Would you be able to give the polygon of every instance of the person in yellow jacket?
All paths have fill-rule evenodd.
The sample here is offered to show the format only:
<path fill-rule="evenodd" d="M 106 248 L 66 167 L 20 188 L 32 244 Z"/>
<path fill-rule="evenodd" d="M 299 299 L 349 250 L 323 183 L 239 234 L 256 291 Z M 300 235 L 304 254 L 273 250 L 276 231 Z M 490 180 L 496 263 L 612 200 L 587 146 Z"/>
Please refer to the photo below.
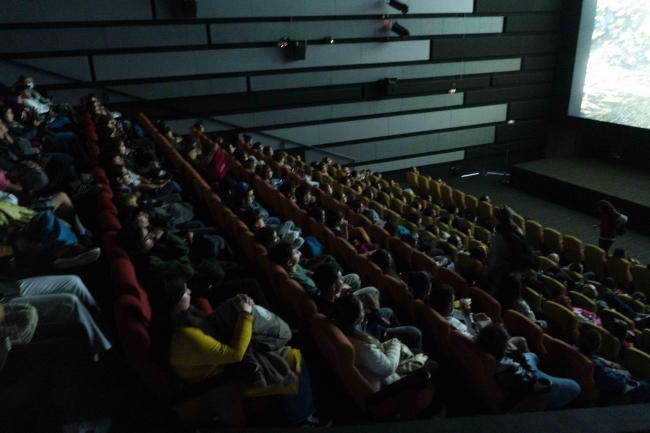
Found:
<path fill-rule="evenodd" d="M 156 290 L 151 292 L 152 321 L 150 330 L 153 354 L 160 360 L 168 362 L 177 376 L 190 383 L 197 383 L 221 373 L 225 365 L 242 361 L 251 341 L 253 330 L 253 321 L 252 310 L 255 303 L 250 297 L 244 294 L 238 294 L 233 298 L 238 314 L 236 325 L 232 336 L 228 342 L 220 341 L 214 337 L 217 333 L 203 313 L 191 306 L 190 301 L 191 292 L 188 288 L 184 276 L 176 274 L 168 274 L 157 282 L 159 286 Z M 329 421 L 319 420 L 314 414 L 315 410 L 309 374 L 303 357 L 300 357 L 298 388 L 297 394 L 282 394 L 281 398 L 285 412 L 290 421 L 296 425 L 313 426 L 330 425 Z"/>

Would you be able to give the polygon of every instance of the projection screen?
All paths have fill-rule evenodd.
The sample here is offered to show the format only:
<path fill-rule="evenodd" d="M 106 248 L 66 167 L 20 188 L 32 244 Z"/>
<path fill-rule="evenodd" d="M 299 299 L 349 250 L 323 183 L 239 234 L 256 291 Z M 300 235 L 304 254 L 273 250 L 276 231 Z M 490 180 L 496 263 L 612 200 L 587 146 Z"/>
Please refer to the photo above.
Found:
<path fill-rule="evenodd" d="M 569 110 L 569 115 L 601 121 L 650 129 L 650 0 L 584 0 L 581 18 Z"/>

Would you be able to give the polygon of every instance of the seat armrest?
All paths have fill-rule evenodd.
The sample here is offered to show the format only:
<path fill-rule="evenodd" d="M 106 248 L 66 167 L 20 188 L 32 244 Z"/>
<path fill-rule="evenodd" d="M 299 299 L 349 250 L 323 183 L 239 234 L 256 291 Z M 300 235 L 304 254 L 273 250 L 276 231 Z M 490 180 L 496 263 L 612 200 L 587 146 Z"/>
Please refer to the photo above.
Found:
<path fill-rule="evenodd" d="M 431 383 L 431 374 L 424 370 L 420 369 L 406 375 L 406 376 L 395 382 L 382 388 L 382 389 L 368 397 L 364 403 L 368 406 L 377 406 L 385 402 L 390 399 L 395 397 L 402 393 L 410 391 L 418 391 L 427 388 Z"/>

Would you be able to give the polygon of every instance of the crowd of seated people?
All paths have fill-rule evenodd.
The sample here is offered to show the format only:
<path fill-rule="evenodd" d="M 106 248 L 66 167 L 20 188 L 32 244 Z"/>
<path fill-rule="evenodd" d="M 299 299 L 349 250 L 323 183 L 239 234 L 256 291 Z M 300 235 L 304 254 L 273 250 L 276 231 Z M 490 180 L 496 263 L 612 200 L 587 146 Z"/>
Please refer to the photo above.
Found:
<path fill-rule="evenodd" d="M 103 405 L 93 394 L 87 374 L 95 375 L 96 363 L 104 359 L 113 346 L 106 334 L 106 323 L 98 304 L 83 280 L 75 272 L 82 273 L 99 258 L 101 251 L 92 232 L 84 225 L 77 211 L 79 207 L 86 207 L 103 187 L 91 181 L 89 157 L 83 144 L 84 134 L 75 112 L 69 104 L 56 104 L 36 92 L 32 78 L 21 76 L 14 84 L 0 89 L 0 223 L 3 253 L 0 258 L 2 278 L 0 285 L 0 397 L 3 407 L 3 426 L 40 429 L 48 425 L 67 425 L 74 429 L 82 424 L 107 429 L 111 422 L 108 418 L 95 422 L 90 420 L 100 414 L 80 409 L 71 400 L 84 400 Z M 47 404 L 53 408 L 49 415 L 35 419 L 34 415 Z M 47 387 L 58 382 L 57 389 Z"/>
<path fill-rule="evenodd" d="M 315 234 L 302 217 L 283 219 L 274 204 L 255 197 L 264 196 L 253 176 L 271 188 L 336 238 L 342 238 L 358 256 L 365 256 L 385 277 L 389 277 L 444 318 L 451 328 L 476 341 L 478 347 L 497 361 L 496 381 L 508 395 L 523 395 L 531 391 L 530 381 L 549 377 L 552 390 L 544 395 L 547 409 L 570 405 L 581 391 L 577 381 L 551 376 L 539 370 L 537 357 L 521 337 L 510 338 L 502 325 L 490 325 L 496 319 L 481 312 L 472 312 L 468 298 L 454 302 L 462 287 L 450 287 L 435 271 L 445 268 L 452 273 L 466 269 L 467 258 L 480 269 L 472 274 L 469 282 L 497 298 L 503 309 L 519 311 L 538 326 L 547 326 L 528 305 L 521 284 L 538 280 L 557 269 L 540 271 L 538 256 L 519 227 L 512 222 L 513 212 L 507 207 L 494 209 L 494 221 L 477 219 L 476 215 L 433 197 L 425 191 L 405 190 L 369 172 L 356 172 L 333 164 L 329 159 L 307 166 L 298 158 L 286 156 L 245 136 L 234 145 L 218 140 L 184 139 L 175 135 L 160 122 L 156 126 L 180 155 L 218 191 L 221 206 L 227 206 L 268 254 L 268 259 L 280 267 L 307 292 L 318 308 L 348 337 L 356 352 L 355 365 L 378 392 L 384 386 L 407 381 L 410 372 L 423 370 L 436 382 L 439 353 L 423 352 L 422 331 L 414 326 L 402 326 L 394 309 L 383 306 L 384 294 L 355 273 L 355 265 Z M 227 365 L 255 356 L 255 306 L 270 310 L 268 283 L 250 277 L 249 266 L 233 262 L 232 250 L 213 223 L 199 220 L 190 202 L 191 190 L 184 190 L 180 176 L 162 162 L 155 145 L 134 124 L 118 124 L 108 110 L 92 97 L 85 102 L 93 108 L 101 153 L 99 159 L 109 179 L 122 226 L 114 240 L 127 251 L 152 306 L 152 349 L 158 361 L 169 366 L 179 378 L 189 383 L 201 382 L 223 373 Z M 296 424 L 317 425 L 328 424 L 314 416 L 315 411 L 307 366 L 296 351 L 279 350 L 289 382 L 300 376 L 298 390 L 281 398 L 287 418 Z M 432 264 L 422 270 L 393 248 L 402 244 L 412 253 L 422 253 Z M 558 273 L 590 279 L 594 276 L 562 258 Z M 210 315 L 191 307 L 190 298 L 207 298 L 214 310 Z M 568 278 L 564 286 L 590 294 L 590 285 Z M 612 290 L 608 296 L 595 292 L 601 303 L 615 304 L 621 294 Z M 214 324 L 228 319 L 233 332 L 226 335 Z M 243 178 L 231 165 L 234 160 L 249 174 Z M 476 226 L 484 229 L 490 237 L 474 238 Z M 548 291 L 547 299 L 562 303 Z M 633 320 L 646 318 L 633 311 Z M 43 233 L 46 221 L 36 227 Z M 635 402 L 644 399 L 642 390 Z"/>

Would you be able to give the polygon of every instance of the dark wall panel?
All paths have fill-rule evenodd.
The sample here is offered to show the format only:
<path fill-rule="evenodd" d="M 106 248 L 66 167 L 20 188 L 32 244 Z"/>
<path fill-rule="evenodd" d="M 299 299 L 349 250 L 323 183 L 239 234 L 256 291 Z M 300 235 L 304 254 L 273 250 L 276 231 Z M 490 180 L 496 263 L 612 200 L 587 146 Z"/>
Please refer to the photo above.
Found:
<path fill-rule="evenodd" d="M 432 46 L 432 59 L 466 58 L 481 57 L 501 56 L 543 53 L 553 53 L 557 48 L 557 36 L 553 35 L 534 35 L 520 36 L 511 36 L 482 37 L 459 39 L 438 39 L 433 41 Z"/>
<path fill-rule="evenodd" d="M 497 125 L 496 142 L 503 142 L 519 140 L 528 138 L 545 136 L 547 134 L 548 124 L 547 119 L 538 120 L 518 122 L 511 124 Z"/>
<path fill-rule="evenodd" d="M 522 73 L 502 75 L 496 75 L 493 77 L 492 84 L 495 86 L 519 84 L 527 83 L 542 82 L 547 82 L 553 80 L 555 74 L 551 71 L 543 71 L 545 72 L 526 73 Z"/>
<path fill-rule="evenodd" d="M 562 0 L 476 0 L 476 5 L 475 12 L 480 13 L 518 12 L 531 12 L 554 11 L 559 11 L 562 6 Z"/>
<path fill-rule="evenodd" d="M 556 56 L 532 56 L 530 57 L 524 57 L 522 65 L 522 70 L 530 70 L 549 69 L 553 69 L 556 64 Z"/>
<path fill-rule="evenodd" d="M 486 104 L 490 103 L 524 99 L 541 97 L 550 95 L 553 87 L 549 84 L 544 84 L 540 85 L 536 85 L 508 88 L 489 89 L 485 90 L 468 91 L 465 95 L 465 104 Z"/>
<path fill-rule="evenodd" d="M 554 32 L 559 30 L 560 20 L 560 15 L 513 15 L 511 16 L 507 16 L 506 23 L 506 32 Z"/>
<path fill-rule="evenodd" d="M 542 100 L 537 100 L 509 103 L 508 119 L 514 120 L 540 118 L 548 117 L 551 104 L 551 99 L 544 99 Z"/>

